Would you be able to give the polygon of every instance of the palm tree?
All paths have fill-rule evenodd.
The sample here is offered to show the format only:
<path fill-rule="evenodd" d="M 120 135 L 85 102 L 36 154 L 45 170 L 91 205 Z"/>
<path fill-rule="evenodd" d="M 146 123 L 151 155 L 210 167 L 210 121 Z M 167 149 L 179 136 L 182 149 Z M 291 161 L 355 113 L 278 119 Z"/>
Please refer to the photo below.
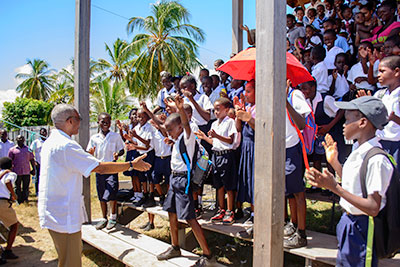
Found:
<path fill-rule="evenodd" d="M 106 44 L 106 51 L 111 59 L 111 62 L 104 59 L 99 59 L 97 65 L 100 70 L 104 71 L 109 72 L 109 78 L 118 82 L 119 82 L 125 79 L 130 65 L 133 63 L 129 61 L 131 55 L 130 51 L 127 49 L 128 43 L 118 38 L 114 43 L 112 49 Z"/>
<path fill-rule="evenodd" d="M 52 88 L 50 78 L 50 73 L 53 71 L 48 69 L 49 65 L 46 61 L 39 59 L 34 59 L 33 61 L 29 60 L 27 62 L 29 69 L 28 73 L 18 73 L 15 77 L 18 79 L 24 79 L 24 81 L 19 84 L 17 88 L 16 87 L 17 92 L 21 92 L 21 97 L 31 98 L 36 99 L 43 100 L 47 100 L 51 92 Z"/>
<path fill-rule="evenodd" d="M 94 89 L 91 96 L 92 118 L 97 118 L 97 115 L 102 112 L 106 112 L 110 114 L 113 119 L 120 119 L 124 118 L 130 109 L 131 101 L 130 97 L 125 94 L 126 82 L 114 82 L 107 78 L 98 77 L 99 82 L 95 84 Z"/>
<path fill-rule="evenodd" d="M 130 80 L 128 84 L 131 92 L 138 94 L 139 97 L 143 97 L 143 91 L 154 95 L 160 87 L 160 80 L 159 73 L 164 70 L 168 71 L 173 75 L 180 75 L 201 65 L 197 58 L 198 50 L 198 46 L 196 42 L 203 42 L 205 34 L 200 28 L 189 24 L 190 12 L 176 1 L 167 1 L 163 0 L 156 4 L 152 5 L 151 10 L 152 15 L 145 17 L 135 17 L 131 18 L 127 26 L 128 35 L 137 29 L 144 32 L 136 34 L 132 41 L 126 49 L 139 55 L 133 62 L 132 67 L 133 73 L 128 76 Z"/>

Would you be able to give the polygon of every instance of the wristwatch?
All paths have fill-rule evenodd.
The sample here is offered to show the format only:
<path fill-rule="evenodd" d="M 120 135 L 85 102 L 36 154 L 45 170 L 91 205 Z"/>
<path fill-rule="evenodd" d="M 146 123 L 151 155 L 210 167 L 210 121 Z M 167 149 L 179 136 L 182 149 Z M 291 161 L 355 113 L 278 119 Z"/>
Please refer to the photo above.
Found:
<path fill-rule="evenodd" d="M 129 161 L 130 169 L 129 167 L 128 171 L 132 171 L 133 170 L 133 166 L 132 161 Z"/>

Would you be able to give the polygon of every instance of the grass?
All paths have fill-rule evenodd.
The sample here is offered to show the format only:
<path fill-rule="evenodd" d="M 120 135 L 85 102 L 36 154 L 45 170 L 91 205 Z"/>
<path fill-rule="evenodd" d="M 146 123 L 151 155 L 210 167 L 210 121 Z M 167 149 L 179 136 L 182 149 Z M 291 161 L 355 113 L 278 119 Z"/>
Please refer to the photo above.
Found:
<path fill-rule="evenodd" d="M 18 218 L 21 223 L 16 240 L 14 244 L 14 252 L 21 257 L 17 261 L 13 262 L 13 266 L 57 266 L 57 255 L 48 231 L 40 229 L 37 212 L 37 198 L 32 194 L 34 190 L 32 185 L 29 204 L 23 204 L 19 206 L 14 205 Z M 252 266 L 252 244 L 243 240 L 208 232 L 206 237 L 210 247 L 217 257 L 218 261 L 224 264 L 234 266 Z M 307 229 L 332 234 L 336 231 L 329 230 L 331 215 L 331 208 L 332 204 L 323 202 L 315 202 L 307 200 Z M 111 266 L 122 267 L 124 265 L 89 245 L 85 244 L 83 251 L 82 262 L 84 267 L 100 266 L 104 267 Z M 170 243 L 169 226 L 168 221 L 156 215 L 155 221 L 156 229 L 144 233 L 150 236 L 164 241 Z M 93 174 L 91 177 L 91 204 L 92 218 L 95 219 L 101 217 L 101 212 L 96 190 L 95 185 L 95 178 Z M 304 266 L 304 259 L 293 255 L 285 254 L 285 266 Z M 147 214 L 143 213 L 130 224 L 131 228 L 139 232 L 143 232 L 139 227 L 147 222 Z M 335 208 L 335 226 L 340 216 L 339 209 Z M 130 180 L 130 177 L 120 176 L 120 180 Z M 193 250 L 194 253 L 202 253 L 199 247 Z M 7 235 L 5 229 L 0 229 L 3 235 Z M 203 199 L 210 199 L 211 193 Z"/>

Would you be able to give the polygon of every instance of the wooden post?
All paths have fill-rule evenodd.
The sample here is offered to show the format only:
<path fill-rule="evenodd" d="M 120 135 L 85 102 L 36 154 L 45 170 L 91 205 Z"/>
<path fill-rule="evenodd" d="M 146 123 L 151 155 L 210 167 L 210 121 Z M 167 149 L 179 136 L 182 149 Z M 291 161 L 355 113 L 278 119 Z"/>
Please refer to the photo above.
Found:
<path fill-rule="evenodd" d="M 232 0 L 232 53 L 236 53 L 240 52 L 243 48 L 243 32 L 240 28 L 240 25 L 243 24 L 243 0 Z"/>
<path fill-rule="evenodd" d="M 90 74 L 89 70 L 90 24 L 90 0 L 76 0 L 75 23 L 75 45 L 74 68 L 74 103 L 79 112 L 82 119 L 80 126 L 79 134 L 77 136 L 77 140 L 81 146 L 85 149 L 89 140 L 89 84 Z M 90 191 L 90 179 L 83 178 L 83 192 L 85 204 L 89 222 L 91 222 Z"/>
<path fill-rule="evenodd" d="M 283 266 L 283 233 L 284 211 L 285 171 L 285 120 L 286 113 L 285 109 L 286 87 L 286 33 L 285 29 L 286 21 L 285 11 L 286 7 L 286 1 L 278 0 L 256 0 L 256 42 L 257 46 L 256 65 L 256 115 L 255 148 L 255 210 L 253 262 L 253 266 L 269 266 L 274 267 Z"/>

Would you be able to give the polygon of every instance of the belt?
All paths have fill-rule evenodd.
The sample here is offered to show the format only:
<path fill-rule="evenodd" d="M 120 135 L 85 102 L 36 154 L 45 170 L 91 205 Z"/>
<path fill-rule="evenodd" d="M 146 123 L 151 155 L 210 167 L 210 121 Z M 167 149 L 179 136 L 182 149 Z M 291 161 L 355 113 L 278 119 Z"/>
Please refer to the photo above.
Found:
<path fill-rule="evenodd" d="M 213 154 L 217 156 L 218 156 L 226 154 L 233 152 L 233 150 L 229 150 L 215 151 L 214 149 Z"/>
<path fill-rule="evenodd" d="M 171 157 L 171 155 L 167 156 L 155 156 L 161 159 L 167 159 Z"/>
<path fill-rule="evenodd" d="M 186 176 L 188 172 L 187 171 L 179 172 L 175 171 L 171 171 L 171 174 L 174 176 Z"/>

